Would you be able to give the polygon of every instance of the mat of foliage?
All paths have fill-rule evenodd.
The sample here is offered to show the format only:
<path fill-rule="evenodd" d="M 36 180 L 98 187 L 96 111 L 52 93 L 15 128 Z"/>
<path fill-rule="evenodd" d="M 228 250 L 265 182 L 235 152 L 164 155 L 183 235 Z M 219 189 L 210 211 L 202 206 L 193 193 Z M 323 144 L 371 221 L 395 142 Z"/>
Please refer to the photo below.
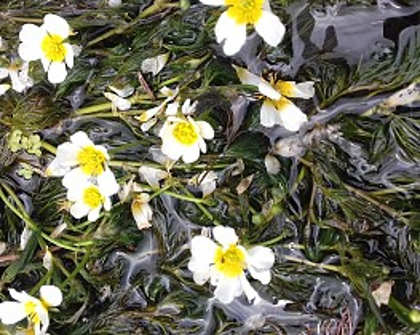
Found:
<path fill-rule="evenodd" d="M 65 82 L 57 86 L 49 85 L 39 64 L 31 63 L 31 74 L 37 84 L 24 95 L 11 92 L 0 99 L 0 240 L 7 244 L 0 258 L 0 298 L 7 299 L 7 287 L 30 291 L 47 280 L 63 289 L 65 299 L 58 313 L 53 313 L 49 334 L 378 334 L 387 333 L 418 334 L 420 321 L 414 310 L 420 306 L 420 182 L 420 104 L 392 107 L 383 103 L 392 93 L 420 81 L 420 8 L 417 1 L 352 0 L 344 1 L 270 1 L 274 11 L 287 25 L 286 39 L 276 49 L 263 44 L 254 34 L 238 56 L 228 59 L 214 41 L 213 27 L 222 10 L 186 0 L 168 7 L 166 1 L 124 0 L 120 8 L 109 8 L 107 1 L 9 0 L 0 3 L 0 35 L 15 49 L 21 24 L 42 19 L 49 12 L 65 17 L 77 34 L 71 39 L 84 48 Z M 198 118 L 210 122 L 216 131 L 215 139 L 209 142 L 209 152 L 192 165 L 176 163 L 162 193 L 152 199 L 154 214 L 152 229 L 138 231 L 128 204 L 117 204 L 96 223 L 74 220 L 64 208 L 65 191 L 58 179 L 41 177 L 35 170 L 43 170 L 53 157 L 45 148 L 63 143 L 77 130 L 85 130 L 95 143 L 103 143 L 112 155 L 112 167 L 121 183 L 137 177 L 137 168 L 145 162 L 153 164 L 152 149 L 160 144 L 158 136 L 143 133 L 130 113 L 112 111 L 103 93 L 109 85 L 122 82 L 132 84 L 145 99 L 134 107 L 141 111 L 157 104 L 139 84 L 138 73 L 142 60 L 170 51 L 169 62 L 158 76 L 144 75 L 153 92 L 166 85 L 179 86 L 182 99 L 198 100 Z M 186 266 L 190 256 L 187 243 L 205 227 L 212 227 L 215 222 L 234 227 L 244 242 L 269 246 L 277 253 L 269 286 L 252 283 L 267 303 L 253 307 L 243 297 L 226 306 L 212 299 L 210 286 L 196 286 Z M 269 71 L 297 81 L 316 81 L 316 99 L 301 106 L 311 120 L 296 136 L 306 142 L 305 154 L 289 158 L 277 156 L 282 166 L 278 175 L 267 174 L 263 159 L 283 133 L 260 127 L 258 106 L 245 98 L 254 92 L 238 82 L 232 63 L 258 71 Z M 196 188 L 186 185 L 189 177 L 211 169 L 218 174 L 218 187 L 212 195 L 202 199 Z M 26 136 L 37 134 L 42 138 L 41 155 L 10 149 L 10 135 L 18 129 Z M 28 214 L 37 228 L 23 251 L 18 250 L 24 222 L 11 208 Z M 393 282 L 390 302 L 379 307 L 372 294 L 383 282 Z M 49 272 L 41 264 L 46 244 L 54 256 L 53 270 Z M 250 174 L 254 176 L 248 190 L 238 196 L 236 186 Z M 22 175 L 22 163 L 30 164 L 35 171 L 28 179 Z M 57 239 L 51 238 L 51 233 L 64 222 L 68 227 Z M 147 16 L 140 14 L 156 3 L 162 8 Z M 389 45 L 372 45 L 372 34 Z M 276 306 L 276 299 L 292 301 L 285 307 Z M 243 163 L 241 174 L 231 173 Z M 289 145 L 293 148 L 296 138 L 291 136 Z M 170 195 L 184 195 L 185 201 Z"/>

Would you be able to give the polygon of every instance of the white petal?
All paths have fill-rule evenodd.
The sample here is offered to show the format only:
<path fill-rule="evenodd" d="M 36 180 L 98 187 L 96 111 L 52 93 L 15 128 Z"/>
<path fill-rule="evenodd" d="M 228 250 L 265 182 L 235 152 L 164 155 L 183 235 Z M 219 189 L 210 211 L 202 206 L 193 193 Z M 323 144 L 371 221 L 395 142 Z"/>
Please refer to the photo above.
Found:
<path fill-rule="evenodd" d="M 52 14 L 47 14 L 44 18 L 44 22 L 43 27 L 51 34 L 56 34 L 65 39 L 69 36 L 70 32 L 70 27 L 65 19 L 64 19 L 59 16 Z"/>
<path fill-rule="evenodd" d="M 45 285 L 40 287 L 40 296 L 45 303 L 49 306 L 55 307 L 58 306 L 62 303 L 63 297 L 61 290 L 57 287 L 53 285 Z"/>
<path fill-rule="evenodd" d="M 152 118 L 162 110 L 163 106 L 164 105 L 160 105 L 153 108 L 147 110 L 138 116 L 140 117 L 136 118 L 141 122 L 146 122 Z"/>
<path fill-rule="evenodd" d="M 218 43 L 222 43 L 224 41 L 223 49 L 225 54 L 229 56 L 233 55 L 240 51 L 241 47 L 245 44 L 246 40 L 246 24 L 237 24 L 235 20 L 230 17 L 226 10 L 219 18 L 216 24 L 215 29 L 216 38 Z"/>
<path fill-rule="evenodd" d="M 242 84 L 257 86 L 258 88 L 258 86 L 262 80 L 260 77 L 250 72 L 244 68 L 233 65 L 238 77 Z"/>
<path fill-rule="evenodd" d="M 102 195 L 107 196 L 111 196 L 115 194 L 119 191 L 120 187 L 116 180 L 114 175 L 111 170 L 110 170 L 107 166 L 105 170 L 101 175 L 97 176 L 98 186 Z"/>
<path fill-rule="evenodd" d="M 228 247 L 232 244 L 236 244 L 238 241 L 238 237 L 236 234 L 234 229 L 230 227 L 220 226 L 216 226 L 218 227 L 213 228 L 213 235 L 216 241 L 220 243 L 223 247 Z"/>
<path fill-rule="evenodd" d="M 270 154 L 267 154 L 264 161 L 266 169 L 269 174 L 275 175 L 279 173 L 281 166 L 279 160 L 274 156 Z"/>
<path fill-rule="evenodd" d="M 74 52 L 72 46 L 68 43 L 64 43 L 63 46 L 64 46 L 66 51 L 65 56 L 65 61 L 68 67 L 71 68 L 73 67 L 74 63 Z"/>
<path fill-rule="evenodd" d="M 9 70 L 6 68 L 2 67 L 1 69 L 0 67 L 0 80 L 5 78 L 9 76 Z"/>
<path fill-rule="evenodd" d="M 165 54 L 158 55 L 158 56 L 145 59 L 142 63 L 141 67 L 141 71 L 145 73 L 152 73 L 154 77 L 155 76 L 161 71 L 167 62 L 169 58 L 169 53 L 165 53 Z"/>
<path fill-rule="evenodd" d="M 314 84 L 314 82 L 312 81 L 308 81 L 306 82 L 300 83 L 295 85 L 294 97 L 298 98 L 309 99 L 313 97 L 315 93 Z"/>
<path fill-rule="evenodd" d="M 32 61 L 40 59 L 42 55 L 41 49 L 39 45 L 35 45 L 32 43 L 28 43 L 24 42 L 19 45 L 18 50 L 18 54 L 20 58 L 21 58 L 25 61 Z"/>
<path fill-rule="evenodd" d="M 126 98 L 130 96 L 134 93 L 135 88 L 132 85 L 128 84 L 127 84 L 122 87 L 118 87 L 111 85 L 109 87 L 112 91 L 118 95 L 119 97 Z"/>
<path fill-rule="evenodd" d="M 206 283 L 208 280 L 210 276 L 210 275 L 209 271 L 205 272 L 194 272 L 193 274 L 193 278 L 194 282 L 198 284 L 198 285 L 202 285 Z"/>
<path fill-rule="evenodd" d="M 275 261 L 275 257 L 273 251 L 269 248 L 261 246 L 256 246 L 246 251 L 248 252 L 247 253 L 247 263 L 259 270 L 266 270 L 270 269 L 273 265 Z"/>
<path fill-rule="evenodd" d="M 192 259 L 195 259 L 200 263 L 196 265 L 199 267 L 193 267 L 191 269 L 189 264 L 189 269 L 194 272 L 199 270 L 208 268 L 210 263 L 214 262 L 215 251 L 216 253 L 217 245 L 212 240 L 204 236 L 196 236 L 192 238 L 191 243 L 191 249 Z"/>
<path fill-rule="evenodd" d="M 40 57 L 43 68 L 45 72 L 48 72 L 51 62 L 47 59 L 43 53 L 42 52 Z"/>
<path fill-rule="evenodd" d="M 207 122 L 203 121 L 195 121 L 196 125 L 199 127 L 200 131 L 200 135 L 205 139 L 213 139 L 214 137 L 214 130 L 211 125 Z"/>
<path fill-rule="evenodd" d="M 74 218 L 79 219 L 87 215 L 88 215 L 90 209 L 88 206 L 81 202 L 76 202 L 71 206 L 70 211 L 71 214 Z"/>
<path fill-rule="evenodd" d="M 89 176 L 84 173 L 83 172 L 81 168 L 75 168 L 70 171 L 70 172 L 66 173 L 62 180 L 62 185 L 69 189 L 76 186 L 81 187 L 81 185 L 83 185 L 87 184 L 89 177 Z"/>
<path fill-rule="evenodd" d="M 239 278 L 231 279 L 224 278 L 219 281 L 217 288 L 216 286 L 216 288 L 214 293 L 216 298 L 222 302 L 222 303 L 227 304 L 231 303 L 235 297 L 239 296 L 242 292 L 241 282 L 240 282 Z"/>
<path fill-rule="evenodd" d="M 111 210 L 112 207 L 112 203 L 110 197 L 105 197 L 104 204 L 103 203 L 104 210 L 108 211 Z"/>
<path fill-rule="evenodd" d="M 260 115 L 260 123 L 265 127 L 272 127 L 276 124 L 278 119 L 279 119 L 278 113 L 276 109 L 272 103 L 268 100 L 265 100 L 261 108 Z"/>
<path fill-rule="evenodd" d="M 23 304 L 18 302 L 5 301 L 5 302 L 0 303 L 0 319 L 3 324 L 8 325 L 14 324 L 24 319 L 26 316 L 25 308 Z"/>
<path fill-rule="evenodd" d="M 40 48 L 40 43 L 45 34 L 44 32 L 40 27 L 33 24 L 24 24 L 21 29 L 19 36 L 20 41 L 24 43 L 31 44 L 35 45 L 38 44 L 38 48 Z"/>
<path fill-rule="evenodd" d="M 308 121 L 306 114 L 305 114 L 295 105 L 291 102 L 289 100 L 289 103 L 285 104 L 281 110 L 278 110 L 282 125 L 288 130 L 291 131 L 297 131 L 300 129 L 301 125 Z"/>
<path fill-rule="evenodd" d="M 253 278 L 259 280 L 263 285 L 267 285 L 271 280 L 271 274 L 270 270 L 265 270 L 259 271 L 255 268 L 253 266 L 249 266 L 248 269 L 249 272 Z"/>
<path fill-rule="evenodd" d="M 225 0 L 200 0 L 200 2 L 206 5 L 213 6 L 221 6 L 225 5 Z"/>
<path fill-rule="evenodd" d="M 14 289 L 9 289 L 9 293 L 12 298 L 22 303 L 32 300 L 37 300 L 25 292 L 23 291 L 17 291 Z"/>
<path fill-rule="evenodd" d="M 67 72 L 66 67 L 64 62 L 52 62 L 49 67 L 48 70 L 48 78 L 49 82 L 55 84 L 60 83 L 64 81 L 67 75 Z"/>
<path fill-rule="evenodd" d="M 81 184 L 75 183 L 67 190 L 67 199 L 72 202 L 81 201 L 83 197 L 83 195 L 85 188 L 91 185 L 90 183 L 85 184 Z"/>
<path fill-rule="evenodd" d="M 240 277 L 240 281 L 242 289 L 246 296 L 249 302 L 253 301 L 254 304 L 256 304 L 262 300 L 256 291 L 250 284 L 248 280 L 246 278 L 244 274 L 243 273 Z"/>
<path fill-rule="evenodd" d="M 152 209 L 145 199 L 143 199 L 140 194 L 140 197 L 137 197 L 133 199 L 131 206 L 131 210 L 136 223 L 139 230 L 151 227 L 150 221 L 152 220 L 153 213 Z"/>
<path fill-rule="evenodd" d="M 183 153 L 182 156 L 183 161 L 188 164 L 188 163 L 192 163 L 198 160 L 200 155 L 200 148 L 198 144 L 195 144 L 185 148 Z"/>
<path fill-rule="evenodd" d="M 264 95 L 270 98 L 270 99 L 277 100 L 281 98 L 281 94 L 267 82 L 263 80 L 261 80 L 259 85 L 258 86 L 259 92 Z"/>
<path fill-rule="evenodd" d="M 263 38 L 265 42 L 271 46 L 275 47 L 280 43 L 284 36 L 285 32 L 285 26 L 281 22 L 279 18 L 271 12 L 264 10 L 261 17 L 255 25 L 255 29 L 259 35 Z"/>
<path fill-rule="evenodd" d="M 77 165 L 77 156 L 79 149 L 80 148 L 73 143 L 69 142 L 64 142 L 57 147 L 56 156 L 55 160 L 56 160 L 63 166 L 73 166 Z"/>
<path fill-rule="evenodd" d="M 6 84 L 0 84 L 0 96 L 7 92 L 10 88 L 10 85 Z"/>
<path fill-rule="evenodd" d="M 10 77 L 12 85 L 13 90 L 14 90 L 19 93 L 22 93 L 26 88 L 26 83 L 20 80 L 19 76 L 17 71 L 10 71 Z"/>
<path fill-rule="evenodd" d="M 91 141 L 86 133 L 82 131 L 78 131 L 70 137 L 71 142 L 75 144 L 80 147 L 90 146 L 94 145 L 92 141 Z"/>
<path fill-rule="evenodd" d="M 99 218 L 100 214 L 101 206 L 98 206 L 98 207 L 90 211 L 88 215 L 88 219 L 90 222 L 94 222 Z"/>
<path fill-rule="evenodd" d="M 179 103 L 180 102 L 176 101 L 172 103 L 170 103 L 168 104 L 165 111 L 165 115 L 170 116 L 175 116 L 177 114 L 179 107 Z"/>

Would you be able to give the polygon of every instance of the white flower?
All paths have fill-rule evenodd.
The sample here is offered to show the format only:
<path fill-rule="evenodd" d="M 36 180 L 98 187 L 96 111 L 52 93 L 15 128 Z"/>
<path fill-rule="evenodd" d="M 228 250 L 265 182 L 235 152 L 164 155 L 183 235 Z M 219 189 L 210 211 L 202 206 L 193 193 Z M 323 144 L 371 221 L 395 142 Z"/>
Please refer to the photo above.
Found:
<path fill-rule="evenodd" d="M 33 87 L 33 80 L 29 77 L 28 73 L 29 69 L 29 62 L 23 62 L 23 64 L 19 65 L 18 62 L 12 62 L 8 68 L 4 67 L 0 68 L 0 80 L 10 77 L 12 89 L 19 93 L 23 92 L 28 88 Z M 0 91 L 0 95 L 4 94 L 4 91 L 2 94 Z M 9 86 L 10 89 L 10 85 L 5 85 Z"/>
<path fill-rule="evenodd" d="M 314 82 L 310 81 L 296 84 L 294 81 L 283 81 L 279 80 L 275 82 L 269 83 L 263 79 L 251 73 L 245 69 L 235 66 L 235 69 L 240 80 L 244 84 L 257 86 L 260 92 L 264 97 L 260 113 L 260 123 L 265 127 L 272 127 L 277 124 L 281 125 L 290 131 L 298 131 L 303 123 L 307 122 L 307 116 L 292 102 L 288 98 L 296 98 L 309 99 L 314 96 Z"/>
<path fill-rule="evenodd" d="M 70 34 L 71 29 L 67 22 L 62 18 L 56 15 L 48 14 L 44 18 L 44 23 L 40 27 L 33 24 L 24 24 L 21 30 L 19 36 L 21 43 L 18 50 L 19 56 L 24 60 L 29 62 L 40 59 L 44 69 L 48 74 L 48 80 L 52 83 L 59 83 L 65 80 L 67 73 L 66 64 L 68 68 L 73 68 L 74 52 L 72 47 L 69 43 L 65 42 Z"/>
<path fill-rule="evenodd" d="M 67 199 L 73 202 L 70 211 L 71 215 L 77 219 L 88 216 L 88 220 L 92 222 L 96 221 L 99 217 L 101 209 L 103 208 L 108 212 L 111 208 L 111 201 L 110 197 L 118 192 L 118 189 L 106 188 L 102 188 L 90 182 L 88 182 L 81 184 L 75 184 L 67 190 Z"/>
<path fill-rule="evenodd" d="M 160 55 L 143 60 L 141 67 L 141 71 L 145 73 L 152 73 L 153 76 L 156 76 L 163 68 L 166 64 L 169 58 L 169 53 L 165 53 Z"/>
<path fill-rule="evenodd" d="M 285 33 L 285 27 L 277 16 L 272 13 L 268 0 L 199 0 L 204 4 L 212 6 L 227 6 L 228 8 L 220 17 L 217 22 L 215 28 L 216 39 L 218 43 L 224 42 L 223 49 L 225 54 L 230 56 L 240 51 L 241 47 L 245 44 L 247 25 L 252 24 L 259 35 L 263 38 L 265 42 L 274 47 L 280 43 Z"/>
<path fill-rule="evenodd" d="M 128 99 L 124 99 L 126 98 L 133 94 L 134 90 L 134 89 L 131 85 L 127 85 L 121 89 L 119 89 L 113 86 L 109 86 L 109 88 L 116 94 L 109 92 L 104 92 L 104 96 L 109 100 L 112 102 L 112 110 L 127 110 L 131 108 L 131 101 Z"/>
<path fill-rule="evenodd" d="M 213 229 L 213 236 L 217 243 L 205 236 L 195 236 L 191 242 L 191 250 L 192 256 L 188 264 L 188 269 L 193 272 L 193 279 L 197 284 L 202 285 L 210 279 L 211 285 L 216 286 L 214 294 L 217 299 L 226 304 L 232 302 L 234 298 L 240 296 L 243 292 L 251 303 L 253 299 L 254 304 L 258 303 L 261 299 L 258 294 L 249 283 L 246 277 L 246 270 L 254 278 L 260 281 L 263 285 L 267 285 L 271 279 L 271 275 L 270 270 L 274 263 L 275 259 L 274 254 L 268 247 L 256 246 L 248 250 L 238 244 L 238 237 L 233 229 L 229 227 L 218 226 Z"/>
<path fill-rule="evenodd" d="M 152 220 L 153 212 L 151 207 L 149 204 L 150 196 L 146 193 L 140 193 L 134 197 L 131 204 L 131 208 L 132 214 L 136 222 L 137 226 L 139 230 L 145 229 L 151 227 L 150 221 Z"/>
<path fill-rule="evenodd" d="M 45 285 L 40 288 L 40 300 L 29 295 L 25 292 L 19 292 L 13 289 L 9 289 L 11 297 L 17 301 L 7 301 L 0 303 L 0 318 L 2 323 L 6 325 L 14 324 L 22 320 L 26 317 L 28 320 L 30 327 L 33 327 L 34 333 L 36 335 L 45 335 L 49 325 L 48 307 L 55 307 L 60 305 L 63 299 L 61 291 L 58 287 L 50 285 Z"/>
<path fill-rule="evenodd" d="M 78 131 L 70 137 L 70 142 L 66 142 L 61 144 L 57 147 L 56 158 L 51 162 L 46 171 L 46 176 L 64 176 L 62 183 L 67 189 L 75 186 L 79 187 L 86 184 L 90 179 L 95 178 L 100 188 L 108 194 L 113 194 L 117 192 L 119 188 L 114 175 L 106 164 L 109 158 L 106 148 L 100 145 L 95 145 L 88 137 L 86 133 L 82 131 Z"/>
<path fill-rule="evenodd" d="M 194 121 L 191 117 L 181 118 L 171 116 L 168 117 L 159 134 L 162 140 L 162 152 L 170 158 L 175 161 L 182 157 L 183 161 L 186 163 L 191 163 L 199 159 L 200 151 L 206 154 L 207 148 L 204 139 L 212 139 L 214 136 L 214 131 L 210 124 L 204 121 Z"/>

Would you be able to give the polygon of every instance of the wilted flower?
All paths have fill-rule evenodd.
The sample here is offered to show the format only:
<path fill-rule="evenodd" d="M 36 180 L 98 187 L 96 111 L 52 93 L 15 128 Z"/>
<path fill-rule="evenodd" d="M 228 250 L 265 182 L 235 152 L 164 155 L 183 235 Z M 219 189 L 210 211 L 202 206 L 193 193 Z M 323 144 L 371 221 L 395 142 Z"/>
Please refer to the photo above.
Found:
<path fill-rule="evenodd" d="M 19 62 L 13 62 L 7 67 L 0 67 L 0 80 L 10 77 L 11 83 L 11 88 L 19 93 L 23 92 L 28 88 L 33 87 L 33 80 L 29 77 L 28 73 L 29 69 L 29 63 L 24 61 L 21 65 Z M 2 93 L 0 88 L 0 96 L 6 92 L 5 91 Z M 10 85 L 4 86 L 2 85 L 5 89 L 8 86 L 10 89 Z"/>
<path fill-rule="evenodd" d="M 247 25 L 253 25 L 258 34 L 263 38 L 265 42 L 274 47 L 280 43 L 285 33 L 285 27 L 277 16 L 272 13 L 268 0 L 199 0 L 204 4 L 212 6 L 227 6 L 228 8 L 220 17 L 215 27 L 215 33 L 217 42 L 221 44 L 224 40 L 223 50 L 226 55 L 233 55 L 238 52 L 245 43 L 246 37 Z"/>
<path fill-rule="evenodd" d="M 118 188 L 102 188 L 90 182 L 79 184 L 75 184 L 67 190 L 67 199 L 73 202 L 70 211 L 71 215 L 77 219 L 88 216 L 88 220 L 93 222 L 98 219 L 102 208 L 108 211 L 110 210 L 112 205 L 110 197 L 118 192 Z"/>
<path fill-rule="evenodd" d="M 274 254 L 268 247 L 258 246 L 253 247 L 248 250 L 238 244 L 238 237 L 233 229 L 229 227 L 218 226 L 213 229 L 213 236 L 217 243 L 205 236 L 195 236 L 191 242 L 191 252 L 192 256 L 188 264 L 188 269 L 193 272 L 193 278 L 196 283 L 202 285 L 210 279 L 211 285 L 216 286 L 214 294 L 221 302 L 226 303 L 232 302 L 234 298 L 244 293 L 250 301 L 254 300 L 254 303 L 258 303 L 260 299 L 259 295 L 251 286 L 246 277 L 246 270 L 254 278 L 260 281 L 263 285 L 267 285 L 271 279 L 271 275 L 270 270 L 274 263 L 275 259 Z"/>
<path fill-rule="evenodd" d="M 166 97 L 166 98 L 161 104 L 157 106 L 147 110 L 137 117 L 135 117 L 138 121 L 142 122 L 141 129 L 142 131 L 146 132 L 149 130 L 157 123 L 158 119 L 157 117 L 161 114 L 165 112 L 166 115 L 176 115 L 179 105 L 178 101 L 171 102 L 176 99 L 178 94 L 178 89 L 173 90 L 167 87 L 163 87 L 159 92 Z"/>
<path fill-rule="evenodd" d="M 177 160 L 182 157 L 183 161 L 186 163 L 191 163 L 199 159 L 200 151 L 206 154 L 207 148 L 204 139 L 212 139 L 214 136 L 214 131 L 210 124 L 204 121 L 194 121 L 191 117 L 183 118 L 170 116 L 168 117 L 159 134 L 162 140 L 162 152 L 173 160 Z"/>
<path fill-rule="evenodd" d="M 48 80 L 52 83 L 59 83 L 65 80 L 67 73 L 66 67 L 73 68 L 74 52 L 71 45 L 66 41 L 70 34 L 71 29 L 66 20 L 56 15 L 48 14 L 44 17 L 44 23 L 40 27 L 33 24 L 24 24 L 19 35 L 21 43 L 18 52 L 20 57 L 27 62 L 40 59 L 44 69 L 48 74 Z"/>
<path fill-rule="evenodd" d="M 264 101 L 260 113 L 260 123 L 266 127 L 272 127 L 277 124 L 281 125 L 290 131 L 298 131 L 302 124 L 308 121 L 307 116 L 295 105 L 288 98 L 297 98 L 308 99 L 314 96 L 314 82 L 310 81 L 296 84 L 294 81 L 283 81 L 279 80 L 274 82 L 269 83 L 263 79 L 251 73 L 245 69 L 234 66 L 240 81 L 244 84 L 257 86 L 260 92 L 264 97 Z"/>
<path fill-rule="evenodd" d="M 127 110 L 131 108 L 131 104 L 130 100 L 126 98 L 133 94 L 134 90 L 134 88 L 130 85 L 128 85 L 120 89 L 113 86 L 109 86 L 109 88 L 115 93 L 108 92 L 104 92 L 104 96 L 109 100 L 112 102 L 112 110 Z"/>
<path fill-rule="evenodd" d="M 142 180 L 146 181 L 151 187 L 155 188 L 159 188 L 160 184 L 159 184 L 161 180 L 166 178 L 169 176 L 168 172 L 158 169 L 151 167 L 149 167 L 144 165 L 139 168 L 139 174 Z"/>
<path fill-rule="evenodd" d="M 145 193 L 140 193 L 134 197 L 131 204 L 131 208 L 132 214 L 136 222 L 137 226 L 139 230 L 145 229 L 151 227 L 151 219 L 152 221 L 153 211 L 149 203 L 150 198 L 149 194 Z"/>
<path fill-rule="evenodd" d="M 58 287 L 51 285 L 45 285 L 40 288 L 40 299 L 38 299 L 29 295 L 25 292 L 19 292 L 13 289 L 9 289 L 11 297 L 17 301 L 7 301 L 0 303 L 0 318 L 2 323 L 8 325 L 14 324 L 22 320 L 26 317 L 29 323 L 29 326 L 33 328 L 35 335 L 45 335 L 49 325 L 48 307 L 55 307 L 60 305 L 63 299 L 61 291 Z"/>
<path fill-rule="evenodd" d="M 198 186 L 203 194 L 203 197 L 205 197 L 212 193 L 213 193 L 216 188 L 216 181 L 218 177 L 216 173 L 213 171 L 203 171 L 202 173 L 193 177 L 189 182 L 189 184 Z"/>
<path fill-rule="evenodd" d="M 100 145 L 95 145 L 88 137 L 86 133 L 82 131 L 78 131 L 70 137 L 70 142 L 66 142 L 61 144 L 57 147 L 56 158 L 51 162 L 46 171 L 47 176 L 64 176 L 63 180 L 63 184 L 67 189 L 75 186 L 79 187 L 86 184 L 91 178 L 96 178 L 98 184 L 102 191 L 109 195 L 118 192 L 119 186 L 114 175 L 106 164 L 109 158 L 106 148 Z"/>
<path fill-rule="evenodd" d="M 166 64 L 169 58 L 169 53 L 165 53 L 160 55 L 143 60 L 141 67 L 141 71 L 145 73 L 152 73 L 153 76 L 156 76 L 163 68 Z"/>

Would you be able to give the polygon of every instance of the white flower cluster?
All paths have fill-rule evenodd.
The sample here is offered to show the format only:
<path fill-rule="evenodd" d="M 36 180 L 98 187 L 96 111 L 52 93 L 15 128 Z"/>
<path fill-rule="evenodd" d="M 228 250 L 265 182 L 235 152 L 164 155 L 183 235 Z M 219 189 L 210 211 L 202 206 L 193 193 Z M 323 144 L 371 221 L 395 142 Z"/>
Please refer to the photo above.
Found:
<path fill-rule="evenodd" d="M 51 162 L 46 171 L 47 176 L 63 176 L 62 183 L 67 189 L 67 199 L 73 202 L 69 212 L 78 219 L 87 215 L 89 221 L 96 221 L 99 217 L 101 209 L 110 210 L 111 206 L 111 196 L 117 193 L 119 189 L 119 185 L 116 180 L 114 175 L 107 165 L 109 158 L 107 150 L 104 146 L 94 144 L 83 131 L 79 131 L 70 137 L 70 142 L 63 143 L 58 146 L 55 159 Z"/>

